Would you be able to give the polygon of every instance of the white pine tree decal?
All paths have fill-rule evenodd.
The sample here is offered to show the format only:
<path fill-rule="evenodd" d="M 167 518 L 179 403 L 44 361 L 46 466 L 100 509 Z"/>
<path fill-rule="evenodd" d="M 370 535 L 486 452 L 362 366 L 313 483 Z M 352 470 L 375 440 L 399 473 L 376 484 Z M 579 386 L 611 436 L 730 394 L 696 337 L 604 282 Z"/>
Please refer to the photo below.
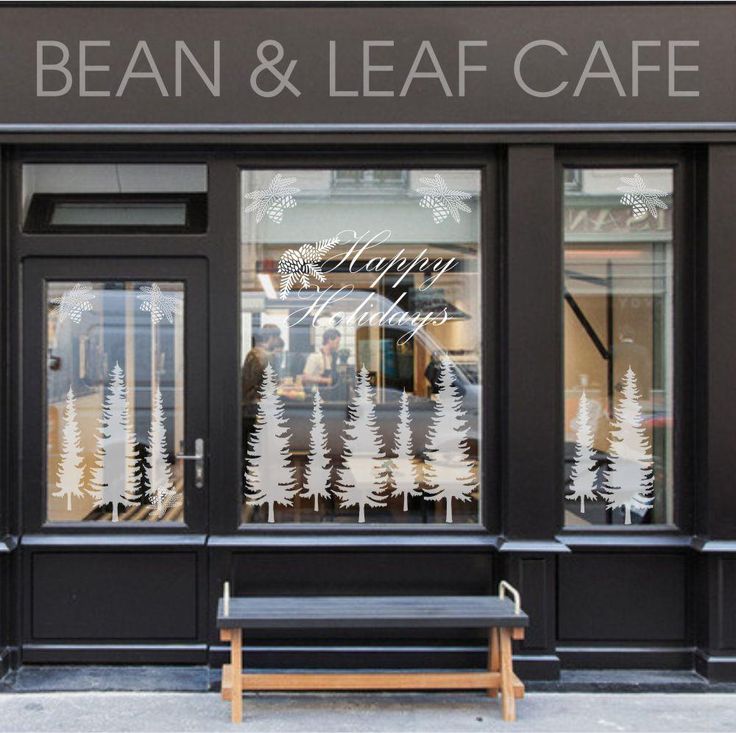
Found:
<path fill-rule="evenodd" d="M 76 283 L 72 289 L 64 292 L 61 297 L 52 299 L 51 302 L 56 305 L 55 309 L 58 313 L 58 321 L 61 325 L 68 317 L 72 322 L 80 324 L 83 312 L 92 311 L 92 302 L 95 298 L 93 287 L 90 283 Z"/>
<path fill-rule="evenodd" d="M 313 398 L 313 409 L 309 442 L 309 450 L 304 475 L 304 483 L 302 497 L 314 499 L 314 511 L 318 511 L 318 504 L 319 498 L 330 498 L 330 493 L 328 489 L 331 477 L 331 462 L 328 447 L 328 437 L 324 421 L 321 396 L 317 390 Z"/>
<path fill-rule="evenodd" d="M 631 524 L 631 509 L 636 508 L 646 511 L 651 508 L 653 501 L 653 460 L 643 421 L 639 394 L 635 375 L 630 365 L 622 380 L 622 396 L 615 409 L 611 432 L 609 453 L 611 457 L 609 467 L 606 473 L 602 495 L 608 504 L 607 509 L 623 508 L 625 513 L 624 524 Z"/>
<path fill-rule="evenodd" d="M 450 359 L 442 358 L 438 393 L 427 442 L 427 457 L 425 465 L 425 492 L 429 500 L 434 501 L 446 500 L 446 523 L 452 523 L 452 499 L 466 502 L 471 500 L 471 494 L 477 485 L 467 443 L 468 427 L 464 418 L 465 413 L 462 409 L 462 398 L 455 384 Z"/>
<path fill-rule="evenodd" d="M 61 459 L 57 473 L 56 491 L 51 495 L 60 498 L 66 498 L 68 512 L 72 510 L 72 498 L 81 498 L 85 495 L 82 490 L 85 474 L 85 469 L 81 441 L 81 433 L 78 423 L 74 393 L 71 386 L 67 394 L 63 422 Z"/>
<path fill-rule="evenodd" d="M 341 502 L 341 507 L 345 508 L 358 505 L 360 523 L 365 522 L 365 506 L 378 507 L 387 505 L 384 493 L 386 485 L 385 455 L 376 419 L 373 391 L 370 385 L 368 372 L 364 364 L 356 378 L 354 396 L 349 407 L 349 417 L 345 424 L 344 439 L 344 452 L 342 466 L 338 471 L 338 486 L 334 492 Z"/>
<path fill-rule="evenodd" d="M 300 490 L 295 487 L 294 470 L 290 464 L 289 433 L 281 399 L 277 396 L 277 381 L 274 369 L 269 362 L 266 367 L 260 393 L 255 426 L 249 438 L 247 449 L 248 468 L 245 472 L 247 503 L 253 505 L 267 504 L 268 508 L 268 522 L 274 522 L 274 507 L 276 503 L 286 506 L 292 506 L 294 495 Z"/>
<path fill-rule="evenodd" d="M 570 483 L 566 497 L 571 500 L 580 500 L 580 513 L 585 513 L 585 499 L 592 501 L 598 499 L 595 493 L 596 475 L 596 462 L 594 444 L 594 436 L 591 424 L 590 403 L 585 392 L 583 392 L 580 399 L 576 419 L 576 440 L 574 460 L 570 476 Z"/>
<path fill-rule="evenodd" d="M 153 397 L 153 403 L 151 407 L 151 421 L 148 436 L 149 452 L 148 489 L 145 494 L 155 508 L 156 514 L 161 518 L 167 509 L 176 503 L 177 495 L 173 482 L 172 471 L 168 458 L 165 419 L 162 396 L 160 389 L 156 388 Z"/>
<path fill-rule="evenodd" d="M 391 480 L 392 490 L 390 495 L 394 497 L 403 496 L 403 511 L 408 511 L 408 497 L 422 495 L 418 485 L 417 467 L 413 448 L 408 395 L 404 389 L 401 397 L 399 409 L 399 419 L 394 438 L 394 457 L 391 462 Z"/>
<path fill-rule="evenodd" d="M 118 522 L 118 505 L 127 506 L 134 504 L 136 499 L 136 468 L 135 439 L 129 414 L 125 377 L 122 369 L 117 361 L 110 373 L 111 379 L 104 399 L 97 437 L 96 464 L 93 474 L 90 492 L 97 507 L 112 505 L 112 522 Z"/>

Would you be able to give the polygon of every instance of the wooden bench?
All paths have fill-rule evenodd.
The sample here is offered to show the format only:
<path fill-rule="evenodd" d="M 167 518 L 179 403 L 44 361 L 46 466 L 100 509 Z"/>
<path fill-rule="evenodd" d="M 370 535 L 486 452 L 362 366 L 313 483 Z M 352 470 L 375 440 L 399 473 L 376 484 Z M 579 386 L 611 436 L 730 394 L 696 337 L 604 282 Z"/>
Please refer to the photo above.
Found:
<path fill-rule="evenodd" d="M 512 670 L 512 639 L 523 639 L 529 617 L 521 610 L 519 594 L 503 580 L 499 587 L 499 596 L 293 597 L 230 597 L 228 583 L 218 605 L 217 623 L 222 640 L 230 643 L 230 663 L 222 667 L 222 698 L 231 701 L 232 722 L 242 722 L 242 691 L 287 690 L 368 690 L 485 689 L 489 696 L 496 696 L 500 690 L 503 720 L 515 720 L 515 698 L 523 698 L 524 686 Z M 477 672 L 311 672 L 243 673 L 243 629 L 394 628 L 422 628 L 483 628 L 489 630 L 487 671 Z M 507 591 L 515 597 L 514 603 L 505 595 Z"/>

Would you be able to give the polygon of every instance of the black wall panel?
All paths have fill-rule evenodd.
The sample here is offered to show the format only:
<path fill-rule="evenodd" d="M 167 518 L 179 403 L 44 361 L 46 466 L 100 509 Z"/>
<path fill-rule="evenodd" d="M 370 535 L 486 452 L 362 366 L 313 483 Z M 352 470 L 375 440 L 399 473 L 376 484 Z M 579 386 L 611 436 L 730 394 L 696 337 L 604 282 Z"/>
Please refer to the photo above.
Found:
<path fill-rule="evenodd" d="M 736 649 L 736 558 L 732 555 L 721 558 L 718 563 L 719 589 L 721 624 L 721 644 L 724 649 Z"/>
<path fill-rule="evenodd" d="M 38 552 L 32 555 L 31 637 L 35 640 L 189 640 L 197 637 L 197 558 L 195 553 L 117 552 L 72 552 L 64 553 Z"/>
<path fill-rule="evenodd" d="M 659 642 L 685 640 L 688 635 L 686 619 L 687 586 L 686 582 L 687 560 L 684 556 L 672 554 L 650 555 L 632 553 L 609 555 L 590 553 L 560 557 L 559 562 L 559 618 L 558 633 L 560 641 L 605 641 Z"/>

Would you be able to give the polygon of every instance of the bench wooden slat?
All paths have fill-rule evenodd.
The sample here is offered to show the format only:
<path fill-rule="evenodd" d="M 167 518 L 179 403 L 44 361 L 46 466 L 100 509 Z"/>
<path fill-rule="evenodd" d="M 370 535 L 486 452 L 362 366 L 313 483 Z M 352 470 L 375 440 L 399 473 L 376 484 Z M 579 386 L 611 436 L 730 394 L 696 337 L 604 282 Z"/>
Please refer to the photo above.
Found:
<path fill-rule="evenodd" d="M 241 677 L 243 692 L 256 691 L 335 690 L 369 689 L 374 690 L 402 689 L 407 690 L 438 689 L 486 689 L 490 687 L 500 688 L 500 672 L 439 672 L 435 673 L 413 672 L 386 673 L 382 672 L 341 672 L 337 673 L 317 672 L 279 672 L 277 673 L 243 673 Z M 223 666 L 223 676 L 222 697 L 227 700 L 231 700 L 232 682 L 232 670 L 229 664 Z M 524 685 L 514 674 L 512 684 L 515 698 L 522 698 L 524 694 Z"/>
<path fill-rule="evenodd" d="M 488 596 L 347 596 L 286 597 L 231 597 L 228 617 L 224 615 L 222 598 L 218 604 L 217 625 L 221 628 L 281 628 L 295 626 L 303 628 L 329 628 L 454 627 L 527 627 L 530 620 L 524 612 L 516 614 L 511 599 Z"/>

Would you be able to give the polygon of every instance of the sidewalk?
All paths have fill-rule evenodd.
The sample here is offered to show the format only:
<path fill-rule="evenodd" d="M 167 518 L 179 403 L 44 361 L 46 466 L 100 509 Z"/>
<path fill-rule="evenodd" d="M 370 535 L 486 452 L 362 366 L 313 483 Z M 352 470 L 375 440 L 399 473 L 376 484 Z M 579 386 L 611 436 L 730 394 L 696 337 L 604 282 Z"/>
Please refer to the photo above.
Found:
<path fill-rule="evenodd" d="M 447 733 L 503 731 L 507 733 L 627 732 L 666 733 L 736 731 L 736 695 L 717 693 L 652 694 L 529 693 L 518 705 L 518 722 L 506 724 L 501 720 L 497 701 L 475 693 L 432 694 L 354 693 L 247 694 L 244 698 L 244 725 L 229 724 L 229 706 L 216 693 L 70 692 L 62 693 L 9 693 L 0 695 L 0 733 L 46 732 L 95 733 L 131 732 L 138 733 L 242 731 L 246 733 Z"/>

